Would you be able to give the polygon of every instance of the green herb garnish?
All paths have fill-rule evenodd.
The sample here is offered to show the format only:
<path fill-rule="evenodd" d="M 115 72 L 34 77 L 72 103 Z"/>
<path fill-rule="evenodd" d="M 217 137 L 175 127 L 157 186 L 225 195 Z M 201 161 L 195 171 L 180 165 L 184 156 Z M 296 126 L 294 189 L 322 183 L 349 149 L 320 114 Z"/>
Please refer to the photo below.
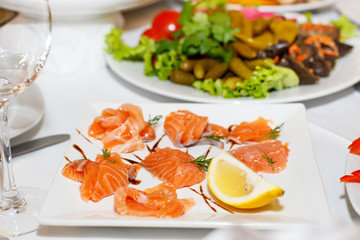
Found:
<path fill-rule="evenodd" d="M 205 159 L 205 155 L 202 155 L 200 156 L 195 159 L 191 161 L 185 162 L 188 163 L 193 163 L 197 164 L 200 169 L 206 171 L 207 171 L 209 166 L 212 159 L 213 158 L 207 159 Z"/>
<path fill-rule="evenodd" d="M 224 137 L 213 135 L 206 135 L 208 136 L 204 136 L 204 138 L 207 138 L 212 140 L 219 141 L 222 139 L 224 139 Z"/>
<path fill-rule="evenodd" d="M 110 158 L 110 151 L 107 149 L 103 149 L 102 151 L 103 155 L 103 159 L 106 160 L 109 156 Z"/>
<path fill-rule="evenodd" d="M 157 115 L 153 118 L 152 119 L 150 114 L 148 122 L 149 125 L 154 125 L 164 116 L 160 115 Z"/>
<path fill-rule="evenodd" d="M 269 164 L 271 167 L 274 172 L 274 169 L 273 164 L 277 163 L 265 153 L 264 154 L 263 156 L 262 154 L 262 158 L 266 159 Z"/>
<path fill-rule="evenodd" d="M 259 141 L 271 139 L 275 140 L 278 136 L 279 136 L 281 127 L 285 124 L 283 123 L 277 126 L 273 129 L 268 132 L 268 133 L 263 136 L 259 138 Z"/>

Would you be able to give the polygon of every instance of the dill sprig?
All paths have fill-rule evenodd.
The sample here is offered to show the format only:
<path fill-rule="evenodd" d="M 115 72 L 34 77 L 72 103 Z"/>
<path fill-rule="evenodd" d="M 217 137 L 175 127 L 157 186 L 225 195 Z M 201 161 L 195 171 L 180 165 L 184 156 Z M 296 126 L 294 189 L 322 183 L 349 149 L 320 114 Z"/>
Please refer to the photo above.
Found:
<path fill-rule="evenodd" d="M 217 136 L 212 134 L 212 135 L 203 136 L 206 138 L 211 139 L 216 141 L 220 141 L 220 140 L 225 138 L 221 136 Z"/>
<path fill-rule="evenodd" d="M 277 163 L 265 153 L 263 154 L 265 155 L 262 155 L 263 158 L 267 160 L 267 161 L 271 167 L 274 172 L 274 168 L 273 164 Z"/>
<path fill-rule="evenodd" d="M 209 166 L 212 159 L 213 158 L 207 159 L 205 159 L 205 155 L 202 155 L 200 156 L 195 159 L 191 161 L 185 162 L 188 163 L 193 163 L 197 164 L 198 167 L 202 170 L 207 171 Z"/>
<path fill-rule="evenodd" d="M 110 158 L 110 151 L 107 149 L 103 149 L 102 151 L 103 155 L 103 159 L 106 160 L 109 156 Z"/>
<path fill-rule="evenodd" d="M 280 133 L 280 130 L 284 124 L 283 122 L 282 124 L 281 124 L 277 126 L 273 129 L 268 132 L 268 133 L 263 136 L 259 138 L 259 142 L 260 141 L 271 139 L 276 140 Z"/>
<path fill-rule="evenodd" d="M 160 115 L 157 115 L 153 118 L 152 119 L 150 114 L 148 122 L 149 125 L 154 125 L 164 116 Z"/>

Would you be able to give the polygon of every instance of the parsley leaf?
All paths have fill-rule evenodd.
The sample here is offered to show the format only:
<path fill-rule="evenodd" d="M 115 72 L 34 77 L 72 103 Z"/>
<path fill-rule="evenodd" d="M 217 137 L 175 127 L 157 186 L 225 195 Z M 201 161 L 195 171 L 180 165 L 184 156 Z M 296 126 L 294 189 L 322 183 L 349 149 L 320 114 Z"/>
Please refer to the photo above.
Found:
<path fill-rule="evenodd" d="M 238 29 L 233 29 L 231 26 L 231 19 L 230 15 L 224 12 L 219 12 L 219 11 L 214 13 L 214 14 L 210 16 L 209 20 L 211 24 L 211 31 L 214 38 L 216 40 L 219 42 L 226 44 L 230 42 L 235 40 L 234 33 L 237 33 L 241 31 Z"/>

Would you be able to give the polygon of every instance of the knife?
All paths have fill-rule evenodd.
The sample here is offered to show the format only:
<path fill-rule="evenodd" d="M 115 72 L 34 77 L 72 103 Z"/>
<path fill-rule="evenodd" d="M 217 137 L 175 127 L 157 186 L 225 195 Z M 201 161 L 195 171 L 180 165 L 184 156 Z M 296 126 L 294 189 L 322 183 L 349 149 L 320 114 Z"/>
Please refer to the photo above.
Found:
<path fill-rule="evenodd" d="M 57 135 L 53 135 L 32 140 L 22 143 L 16 145 L 11 147 L 12 156 L 14 157 L 23 154 L 27 153 L 43 148 L 68 140 L 71 136 L 68 134 L 61 134 Z"/>

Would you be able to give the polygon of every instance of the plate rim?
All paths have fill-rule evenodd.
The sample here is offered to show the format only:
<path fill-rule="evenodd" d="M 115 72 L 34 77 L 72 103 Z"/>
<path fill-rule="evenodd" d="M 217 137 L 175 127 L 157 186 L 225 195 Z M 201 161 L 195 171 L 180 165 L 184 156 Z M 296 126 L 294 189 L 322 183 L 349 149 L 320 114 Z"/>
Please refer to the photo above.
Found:
<path fill-rule="evenodd" d="M 337 0 L 335 4 L 336 9 L 341 13 L 347 16 L 349 19 L 351 21 L 358 25 L 360 25 L 360 19 L 359 14 L 356 13 L 356 11 L 352 12 L 351 11 L 350 9 L 354 9 L 354 8 L 348 7 L 347 6 L 352 4 L 355 1 L 351 0 L 340 0 L 342 1 Z M 357 0 L 356 3 L 359 3 Z M 349 2 L 346 2 L 347 1 Z M 359 12 L 360 14 L 360 11 Z"/>
<path fill-rule="evenodd" d="M 335 0 L 323 0 L 321 1 L 311 2 L 295 4 L 287 5 L 279 5 L 269 6 L 263 5 L 259 6 L 259 11 L 270 12 L 279 12 L 277 13 L 284 12 L 300 12 L 314 10 L 327 7 L 335 3 L 337 1 Z"/>

